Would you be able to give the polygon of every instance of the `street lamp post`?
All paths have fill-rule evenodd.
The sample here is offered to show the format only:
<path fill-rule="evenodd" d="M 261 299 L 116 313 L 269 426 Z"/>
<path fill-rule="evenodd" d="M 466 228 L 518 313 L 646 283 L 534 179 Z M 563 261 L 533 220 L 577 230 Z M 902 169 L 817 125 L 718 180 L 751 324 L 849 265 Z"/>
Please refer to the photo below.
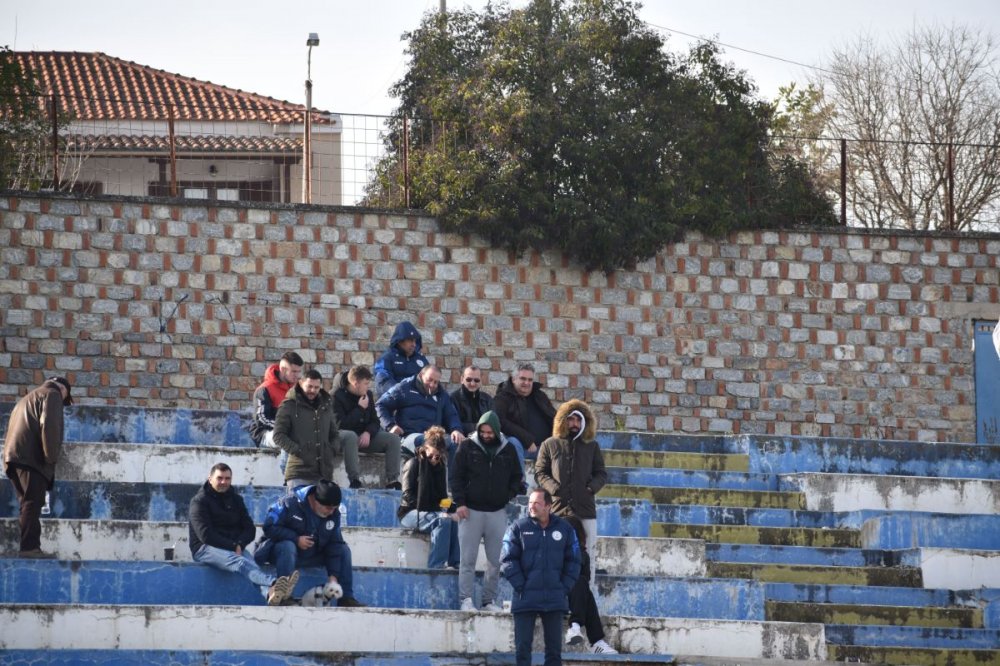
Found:
<path fill-rule="evenodd" d="M 312 204 L 312 151 L 311 147 L 312 101 L 311 58 L 312 46 L 319 46 L 319 38 L 317 33 L 309 33 L 307 40 L 307 78 L 305 83 L 306 104 L 304 122 L 303 153 L 303 170 L 302 199 L 304 203 Z"/>

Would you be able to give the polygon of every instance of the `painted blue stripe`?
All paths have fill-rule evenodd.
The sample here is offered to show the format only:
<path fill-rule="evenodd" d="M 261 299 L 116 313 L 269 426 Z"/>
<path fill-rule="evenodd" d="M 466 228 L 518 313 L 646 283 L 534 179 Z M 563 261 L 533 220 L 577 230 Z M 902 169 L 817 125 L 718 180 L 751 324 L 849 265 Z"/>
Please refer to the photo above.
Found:
<path fill-rule="evenodd" d="M 920 547 L 934 547 L 976 549 L 996 551 L 1000 550 L 1000 515 L 963 515 L 897 512 L 872 519 L 866 526 L 866 533 L 879 548 L 896 549 Z"/>
<path fill-rule="evenodd" d="M 949 606 L 979 606 L 984 599 L 983 593 L 988 591 L 978 590 L 956 591 L 951 590 L 902 587 L 885 587 L 849 585 L 806 584 L 788 583 L 764 583 L 766 600 L 793 602 L 801 602 L 843 604 L 862 604 L 884 606 L 944 607 Z"/>
<path fill-rule="evenodd" d="M 643 451 L 662 451 L 719 454 L 747 454 L 747 440 L 737 437 L 718 435 L 686 435 L 603 431 L 597 433 L 596 439 L 602 449 L 610 450 Z"/>
<path fill-rule="evenodd" d="M 898 646 L 924 648 L 933 648 L 1000 649 L 1000 630 L 992 629 L 980 629 L 878 625 L 848 625 L 826 624 L 825 629 L 826 640 L 830 643 L 841 645 Z"/>
<path fill-rule="evenodd" d="M 725 562 L 736 562 L 760 564 L 777 564 L 860 567 L 873 566 L 898 566 L 904 563 L 905 551 L 870 550 L 847 548 L 834 548 L 799 546 L 781 546 L 750 544 L 726 544 L 706 543 L 706 559 L 710 561 Z"/>
<path fill-rule="evenodd" d="M 607 467 L 609 483 L 639 486 L 698 488 L 709 488 L 743 490 L 774 491 L 778 490 L 779 481 L 776 475 L 750 474 L 735 472 L 711 472 L 695 470 Z"/>

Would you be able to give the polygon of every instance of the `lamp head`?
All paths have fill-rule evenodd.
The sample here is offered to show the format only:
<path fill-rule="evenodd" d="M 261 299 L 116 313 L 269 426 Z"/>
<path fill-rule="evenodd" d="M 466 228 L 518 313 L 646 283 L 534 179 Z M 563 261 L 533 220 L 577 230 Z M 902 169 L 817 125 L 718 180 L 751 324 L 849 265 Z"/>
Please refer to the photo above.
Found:
<path fill-rule="evenodd" d="M 306 44 L 311 47 L 312 46 L 318 46 L 320 42 L 319 38 L 318 33 L 309 33 L 309 35 Z"/>

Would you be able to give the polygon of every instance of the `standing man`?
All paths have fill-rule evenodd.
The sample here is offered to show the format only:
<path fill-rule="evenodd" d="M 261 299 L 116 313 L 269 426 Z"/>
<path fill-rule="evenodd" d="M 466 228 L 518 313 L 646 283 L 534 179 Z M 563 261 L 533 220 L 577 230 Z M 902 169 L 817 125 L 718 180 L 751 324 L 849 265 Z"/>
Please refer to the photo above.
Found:
<path fill-rule="evenodd" d="M 315 484 L 298 488 L 293 494 L 287 495 L 269 507 L 263 528 L 264 537 L 257 545 L 254 554 L 257 564 L 274 563 L 278 576 L 287 576 L 297 569 L 314 566 L 325 566 L 329 582 L 341 584 L 343 595 L 336 604 L 340 607 L 359 607 L 364 605 L 354 597 L 353 581 L 352 554 L 341 533 L 341 517 L 339 509 L 342 497 L 341 489 L 333 481 L 321 480 Z"/>
<path fill-rule="evenodd" d="M 284 476 L 289 491 L 301 486 L 314 484 L 321 479 L 331 479 L 334 471 L 334 458 L 338 442 L 338 432 L 332 398 L 328 392 L 322 388 L 322 376 L 316 369 L 310 369 L 287 395 L 277 412 L 274 431 L 274 442 L 290 455 Z"/>
<path fill-rule="evenodd" d="M 494 412 L 488 411 L 480 417 L 475 433 L 458 449 L 455 458 L 452 492 L 454 502 L 457 506 L 456 514 L 459 519 L 458 536 L 460 546 L 459 593 L 462 611 L 476 611 L 473 597 L 475 568 L 480 542 L 484 543 L 487 564 L 481 600 L 483 611 L 500 611 L 495 602 L 499 578 L 500 557 L 504 534 L 507 528 L 506 506 L 520 491 L 523 472 L 513 448 L 502 434 L 499 420 Z"/>
<path fill-rule="evenodd" d="M 493 409 L 493 398 L 487 393 L 480 390 L 482 386 L 481 371 L 474 364 L 464 368 L 461 379 L 461 386 L 454 391 L 450 395 L 462 422 L 463 433 L 470 434 L 475 432 L 481 416 L 487 412 Z"/>
<path fill-rule="evenodd" d="M 530 666 L 535 621 L 536 615 L 541 617 L 545 648 L 544 666 L 561 666 L 562 619 L 568 608 L 568 597 L 580 572 L 580 557 L 579 546 L 573 527 L 552 512 L 552 498 L 545 489 L 537 488 L 530 494 L 528 504 L 529 517 L 519 519 L 511 525 L 504 536 L 501 572 L 514 589 L 512 608 L 517 666 Z"/>
<path fill-rule="evenodd" d="M 597 534 L 596 495 L 607 482 L 607 475 L 601 450 L 595 439 L 596 431 L 596 421 L 589 406 L 581 400 L 570 400 L 560 407 L 555 417 L 552 436 L 544 441 L 539 452 L 535 467 L 535 478 L 538 486 L 548 491 L 553 498 L 552 510 L 560 516 L 576 516 L 583 523 L 587 536 L 586 548 L 589 553 L 595 553 Z"/>
<path fill-rule="evenodd" d="M 273 432 L 277 411 L 287 394 L 299 381 L 303 368 L 303 360 L 297 352 L 288 351 L 283 354 L 277 363 L 268 367 L 264 374 L 263 382 L 258 386 L 253 396 L 254 409 L 250 426 L 250 435 L 257 447 L 280 448 L 274 441 Z M 278 461 L 282 473 L 287 468 L 288 452 L 280 450 Z"/>
<path fill-rule="evenodd" d="M 449 433 L 448 452 L 448 463 L 450 469 L 453 459 L 455 447 L 465 439 L 461 421 L 448 393 L 440 385 L 441 372 L 434 366 L 427 366 L 417 375 L 402 381 L 380 397 L 375 405 L 383 429 L 402 437 L 402 447 L 412 457 L 423 441 L 424 433 L 433 426 L 441 426 Z"/>
<path fill-rule="evenodd" d="M 376 411 L 374 399 L 370 387 L 373 378 L 368 366 L 358 365 L 338 375 L 334 382 L 334 408 L 340 430 L 340 439 L 343 446 L 345 466 L 351 489 L 361 488 L 359 451 L 384 454 L 386 488 L 401 490 L 400 477 L 400 440 L 398 435 L 382 430 Z"/>
<path fill-rule="evenodd" d="M 189 543 L 194 561 L 226 571 L 239 574 L 259 587 L 268 605 L 275 606 L 281 605 L 289 596 L 297 583 L 299 572 L 294 570 L 287 576 L 277 577 L 264 573 L 245 549 L 255 538 L 256 528 L 246 508 L 243 498 L 232 489 L 232 470 L 226 463 L 217 463 L 211 469 L 208 479 L 192 499 L 189 508 Z"/>
<path fill-rule="evenodd" d="M 375 365 L 374 370 L 376 385 L 376 389 L 380 396 L 404 379 L 414 376 L 430 364 L 422 353 L 422 336 L 413 324 L 407 320 L 398 324 L 393 333 L 387 350 Z"/>
<path fill-rule="evenodd" d="M 520 363 L 510 378 L 499 386 L 496 393 L 494 408 L 500 419 L 508 439 L 516 438 L 527 457 L 534 458 L 542 442 L 551 435 L 555 409 L 539 382 L 534 381 L 535 369 L 531 363 Z"/>
<path fill-rule="evenodd" d="M 20 532 L 19 557 L 52 559 L 56 556 L 40 549 L 41 526 L 40 518 L 47 491 L 52 489 L 63 442 L 64 426 L 64 407 L 73 404 L 70 381 L 62 377 L 54 377 L 46 380 L 37 388 L 28 393 L 15 405 L 10 416 L 3 451 L 3 458 L 6 474 L 10 479 L 20 506 L 19 522 Z"/>

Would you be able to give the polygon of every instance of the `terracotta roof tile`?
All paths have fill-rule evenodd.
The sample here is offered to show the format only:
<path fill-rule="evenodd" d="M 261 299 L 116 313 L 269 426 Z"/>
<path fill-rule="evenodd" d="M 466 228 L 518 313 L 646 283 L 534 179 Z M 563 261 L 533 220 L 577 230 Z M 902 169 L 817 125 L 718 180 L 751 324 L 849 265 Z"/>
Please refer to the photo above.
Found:
<path fill-rule="evenodd" d="M 176 135 L 175 140 L 175 150 L 179 153 L 223 153 L 232 152 L 300 155 L 302 149 L 301 138 L 279 137 L 207 135 Z M 165 153 L 169 151 L 168 137 L 161 135 L 72 135 L 67 137 L 66 149 L 93 152 Z"/>
<path fill-rule="evenodd" d="M 61 107 L 78 120 L 165 120 L 169 118 L 168 106 L 173 106 L 175 120 L 222 121 L 260 121 L 274 123 L 301 123 L 304 106 L 164 71 L 117 58 L 98 52 L 55 52 L 14 52 L 14 56 L 23 67 L 33 72 L 42 91 L 59 95 Z M 326 112 L 315 110 L 314 124 L 327 124 Z"/>

